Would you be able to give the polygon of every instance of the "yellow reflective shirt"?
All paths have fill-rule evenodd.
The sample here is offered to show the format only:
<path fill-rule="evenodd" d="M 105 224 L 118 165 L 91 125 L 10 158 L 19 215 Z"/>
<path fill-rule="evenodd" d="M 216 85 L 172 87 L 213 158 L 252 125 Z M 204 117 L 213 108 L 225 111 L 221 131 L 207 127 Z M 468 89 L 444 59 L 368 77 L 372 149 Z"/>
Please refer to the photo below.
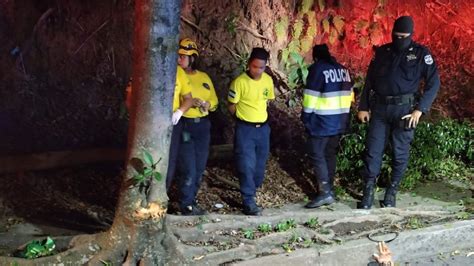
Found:
<path fill-rule="evenodd" d="M 236 114 L 237 118 L 248 122 L 257 123 L 264 122 L 268 119 L 267 106 L 267 101 L 275 98 L 273 80 L 267 73 L 263 73 L 259 80 L 253 80 L 247 73 L 243 73 L 235 79 L 231 84 L 228 96 L 228 102 L 236 104 Z"/>
<path fill-rule="evenodd" d="M 206 73 L 196 70 L 193 74 L 186 73 L 190 81 L 191 86 L 192 90 L 192 94 L 193 98 L 198 98 L 202 100 L 202 101 L 206 101 L 210 103 L 209 111 L 213 111 L 217 109 L 218 99 L 213 84 L 210 78 Z M 193 107 L 188 110 L 183 116 L 189 118 L 194 118 L 203 117 L 207 115 L 202 113 L 198 108 Z"/>
<path fill-rule="evenodd" d="M 175 89 L 173 103 L 173 112 L 177 110 L 179 108 L 180 104 L 180 98 L 185 95 L 191 92 L 192 89 L 190 81 L 184 70 L 179 66 L 177 67 L 176 78 Z"/>

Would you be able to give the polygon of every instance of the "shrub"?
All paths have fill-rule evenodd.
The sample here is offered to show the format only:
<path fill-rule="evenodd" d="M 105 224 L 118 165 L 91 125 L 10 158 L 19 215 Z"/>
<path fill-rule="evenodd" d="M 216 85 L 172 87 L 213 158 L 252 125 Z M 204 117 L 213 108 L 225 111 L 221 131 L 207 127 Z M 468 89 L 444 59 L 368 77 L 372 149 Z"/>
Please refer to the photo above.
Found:
<path fill-rule="evenodd" d="M 471 123 L 467 122 L 458 122 L 452 119 L 445 118 L 435 122 L 424 122 L 420 123 L 415 132 L 415 139 L 412 144 L 409 165 L 401 185 L 404 188 L 411 189 L 419 182 L 424 179 L 450 178 L 459 179 L 463 179 L 472 174 L 474 154 L 474 129 Z M 348 184 L 361 183 L 360 171 L 363 166 L 363 158 L 364 154 L 367 125 L 356 123 L 354 114 L 351 123 L 351 133 L 343 137 L 340 142 L 340 149 L 337 160 L 338 166 L 337 172 L 343 183 Z M 391 172 L 390 143 L 388 149 L 383 158 L 382 168 L 380 178 L 388 178 Z"/>

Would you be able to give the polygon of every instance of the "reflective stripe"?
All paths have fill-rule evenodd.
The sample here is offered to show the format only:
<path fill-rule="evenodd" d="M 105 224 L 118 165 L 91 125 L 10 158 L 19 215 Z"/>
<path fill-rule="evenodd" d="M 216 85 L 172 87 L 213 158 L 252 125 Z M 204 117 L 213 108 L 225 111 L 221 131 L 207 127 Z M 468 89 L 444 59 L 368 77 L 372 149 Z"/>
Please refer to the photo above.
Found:
<path fill-rule="evenodd" d="M 345 114 L 350 112 L 350 108 L 346 108 L 334 109 L 323 110 L 311 108 L 306 108 L 305 106 L 304 111 L 306 113 L 313 113 L 319 115 L 330 115 Z"/>
<path fill-rule="evenodd" d="M 327 92 L 325 97 L 319 97 L 307 94 L 304 94 L 303 104 L 304 110 L 313 110 L 312 112 L 319 114 L 323 114 L 325 110 L 326 111 L 330 111 L 332 115 L 333 114 L 338 114 L 342 113 L 350 108 L 352 100 L 352 96 L 350 90 L 348 94 L 343 96 L 338 96 L 328 97 Z M 345 92 L 340 94 L 346 94 Z"/>
<path fill-rule="evenodd" d="M 304 94 L 310 95 L 315 97 L 324 98 L 334 97 L 343 96 L 347 96 L 352 94 L 352 91 L 348 90 L 331 92 L 321 93 L 322 92 L 306 89 L 304 90 Z"/>

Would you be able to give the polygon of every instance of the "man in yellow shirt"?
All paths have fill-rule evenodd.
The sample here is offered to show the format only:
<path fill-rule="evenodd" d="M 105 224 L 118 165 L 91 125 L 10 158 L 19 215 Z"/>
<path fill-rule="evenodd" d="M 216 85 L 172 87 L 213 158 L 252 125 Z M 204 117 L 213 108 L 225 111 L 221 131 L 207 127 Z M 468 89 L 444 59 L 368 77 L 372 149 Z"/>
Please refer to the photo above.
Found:
<path fill-rule="evenodd" d="M 180 179 L 180 207 L 182 215 L 202 215 L 206 213 L 198 206 L 195 199 L 201 183 L 202 177 L 206 167 L 209 151 L 211 132 L 210 134 L 211 124 L 208 115 L 209 111 L 214 111 L 217 109 L 218 99 L 212 82 L 209 76 L 204 72 L 200 71 L 195 68 L 196 63 L 199 53 L 196 43 L 188 38 L 186 38 L 180 41 L 178 64 L 184 69 L 191 85 L 193 98 L 193 106 L 185 113 L 181 119 L 183 126 L 183 130 L 178 157 L 179 163 L 178 167 Z"/>
<path fill-rule="evenodd" d="M 261 208 L 257 206 L 255 199 L 256 191 L 263 183 L 266 164 L 269 155 L 270 145 L 270 128 L 267 122 L 268 117 L 267 108 L 267 101 L 275 98 L 274 93 L 274 87 L 272 78 L 264 72 L 269 54 L 264 48 L 254 48 L 251 53 L 248 63 L 248 70 L 236 78 L 232 83 L 228 94 L 229 110 L 231 114 L 235 115 L 236 119 L 234 143 L 234 150 L 237 172 L 240 183 L 240 187 L 243 203 L 243 212 L 247 215 L 261 215 Z"/>

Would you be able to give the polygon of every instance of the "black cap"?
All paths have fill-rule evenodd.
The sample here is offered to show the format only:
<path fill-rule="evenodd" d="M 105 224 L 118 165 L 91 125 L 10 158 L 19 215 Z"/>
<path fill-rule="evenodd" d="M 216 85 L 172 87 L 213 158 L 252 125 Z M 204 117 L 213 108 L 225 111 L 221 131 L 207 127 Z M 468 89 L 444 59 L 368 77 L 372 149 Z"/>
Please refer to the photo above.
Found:
<path fill-rule="evenodd" d="M 257 47 L 258 48 L 253 48 L 251 53 L 250 56 L 249 61 L 253 59 L 260 59 L 266 61 L 267 61 L 269 57 L 269 53 L 263 48 Z"/>
<path fill-rule="evenodd" d="M 318 44 L 320 45 L 316 45 L 313 47 L 312 56 L 313 54 L 313 59 L 326 60 L 330 60 L 331 58 L 331 57 L 328 46 L 325 44 Z"/>
<path fill-rule="evenodd" d="M 413 20 L 411 16 L 402 16 L 398 18 L 397 18 L 394 24 L 392 32 L 407 33 L 413 33 L 414 28 L 414 24 Z"/>

